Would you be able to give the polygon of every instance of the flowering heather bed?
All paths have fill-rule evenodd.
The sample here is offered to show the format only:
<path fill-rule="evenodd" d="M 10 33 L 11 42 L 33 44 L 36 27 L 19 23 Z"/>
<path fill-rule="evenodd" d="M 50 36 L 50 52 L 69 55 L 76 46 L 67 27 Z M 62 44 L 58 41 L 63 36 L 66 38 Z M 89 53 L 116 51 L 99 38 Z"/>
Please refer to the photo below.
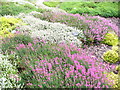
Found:
<path fill-rule="evenodd" d="M 82 43 L 78 38 L 73 35 L 73 33 L 77 33 L 76 32 L 80 35 L 81 38 L 85 38 L 85 37 L 82 31 L 73 27 L 70 27 L 64 24 L 56 23 L 54 23 L 46 21 L 41 20 L 30 15 L 20 14 L 22 15 L 17 16 L 19 17 L 28 25 L 20 26 L 17 30 L 25 32 L 29 32 L 27 33 L 30 34 L 31 37 L 36 38 L 41 38 L 47 41 L 49 41 L 53 43 L 61 43 L 59 42 L 73 43 L 77 45 L 78 46 L 80 46 Z"/>
<path fill-rule="evenodd" d="M 99 16 L 93 16 L 74 14 L 70 14 L 57 11 L 54 12 L 46 10 L 42 13 L 36 12 L 35 11 L 28 14 L 20 14 L 16 16 L 7 16 L 1 17 L 4 18 L 0 20 L 2 26 L 2 30 L 8 31 L 0 33 L 0 48 L 0 88 L 120 88 L 119 82 L 120 68 L 117 64 L 120 60 L 119 59 L 119 51 L 118 47 L 120 46 L 119 40 L 120 34 L 118 31 L 118 26 L 111 21 Z M 15 18 L 21 19 L 21 24 L 15 24 L 17 25 L 12 24 Z M 6 22 L 10 17 L 13 17 L 12 21 Z M 6 23 L 3 23 L 3 19 L 5 19 L 4 22 Z M 14 28 L 10 28 L 14 26 Z M 108 51 L 106 50 L 111 49 Z"/>
<path fill-rule="evenodd" d="M 111 31 L 113 31 L 118 35 L 120 35 L 118 31 L 118 26 L 112 22 L 110 21 L 112 20 L 108 20 L 99 16 L 94 16 L 82 15 L 84 16 L 77 14 L 73 14 L 63 13 L 57 12 L 59 13 L 48 12 L 44 12 L 42 16 L 36 15 L 36 17 L 38 17 L 42 19 L 42 20 L 46 20 L 52 22 L 58 22 L 63 23 L 69 26 L 75 27 L 79 29 L 84 31 L 85 36 L 87 37 L 88 41 L 101 41 L 104 37 L 105 34 Z"/>
<path fill-rule="evenodd" d="M 9 48 L 11 52 L 18 56 L 20 62 L 16 62 L 18 63 L 18 68 L 22 69 L 21 70 L 21 73 L 19 74 L 21 78 L 21 84 L 23 84 L 24 82 L 25 87 L 36 88 L 46 88 L 44 87 L 50 88 L 54 87 L 57 88 L 61 88 L 59 87 L 66 88 L 75 88 L 79 87 L 84 88 L 109 88 L 115 83 L 112 83 L 112 80 L 108 79 L 106 73 L 112 71 L 115 67 L 114 65 L 110 66 L 104 63 L 99 61 L 95 56 L 94 58 L 91 54 L 87 54 L 86 51 L 81 48 L 78 48 L 74 45 L 73 44 L 67 45 L 63 43 L 59 44 L 60 45 L 53 44 L 49 44 L 43 41 L 39 41 L 37 40 L 35 41 L 27 44 L 19 43 L 19 41 L 17 41 L 15 42 L 20 44 L 15 44 L 15 46 Z M 9 38 L 7 43 L 6 41 L 6 44 L 11 42 L 9 42 L 10 41 Z M 4 47 L 5 46 L 1 47 L 4 48 Z"/>

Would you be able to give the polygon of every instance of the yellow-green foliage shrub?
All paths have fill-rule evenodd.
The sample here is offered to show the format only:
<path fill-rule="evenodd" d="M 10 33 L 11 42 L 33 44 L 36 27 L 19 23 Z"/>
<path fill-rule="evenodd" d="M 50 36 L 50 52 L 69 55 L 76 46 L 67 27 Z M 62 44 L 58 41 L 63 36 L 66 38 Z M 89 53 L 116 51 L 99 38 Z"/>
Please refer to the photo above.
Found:
<path fill-rule="evenodd" d="M 113 46 L 112 49 L 113 50 L 118 52 L 118 48 L 119 50 L 118 46 Z"/>
<path fill-rule="evenodd" d="M 119 87 L 119 83 L 118 76 L 119 78 L 118 74 L 115 74 L 112 72 L 108 73 L 105 74 L 107 74 L 107 78 L 108 78 L 114 82 L 109 82 L 110 86 L 111 84 L 113 88 L 118 88 Z"/>
<path fill-rule="evenodd" d="M 16 18 L 11 18 L 13 17 L 9 18 L 5 17 L 0 17 L 0 37 L 6 37 L 13 34 L 11 32 L 14 28 L 15 30 L 16 25 L 19 24 L 20 24 L 21 20 Z"/>
<path fill-rule="evenodd" d="M 110 45 L 117 45 L 118 43 L 118 36 L 114 33 L 108 33 L 104 36 L 103 43 Z"/>
<path fill-rule="evenodd" d="M 120 65 L 118 65 L 117 67 L 116 65 L 116 70 L 120 71 Z"/>
<path fill-rule="evenodd" d="M 113 50 L 110 50 L 108 51 L 103 54 L 103 58 L 106 62 L 115 63 L 119 60 L 119 56 L 117 52 Z"/>
<path fill-rule="evenodd" d="M 3 37 L 9 37 L 15 35 L 10 32 L 6 30 L 2 30 L 1 32 L 0 30 L 0 35 L 1 39 Z"/>

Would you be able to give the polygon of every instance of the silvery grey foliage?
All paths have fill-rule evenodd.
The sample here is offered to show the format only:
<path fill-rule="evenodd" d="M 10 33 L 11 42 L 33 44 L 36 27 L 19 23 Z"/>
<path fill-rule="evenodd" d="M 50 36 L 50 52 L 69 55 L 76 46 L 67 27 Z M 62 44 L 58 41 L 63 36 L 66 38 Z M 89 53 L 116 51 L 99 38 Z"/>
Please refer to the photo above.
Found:
<path fill-rule="evenodd" d="M 84 35 L 82 31 L 72 27 L 66 26 L 68 25 L 58 23 L 54 23 L 46 21 L 44 21 L 34 17 L 35 16 L 27 15 L 23 14 L 22 16 L 22 14 L 18 16 L 20 18 L 27 24 L 29 25 L 20 26 L 20 29 L 18 30 L 23 31 L 27 31 L 31 32 L 29 34 L 32 36 L 30 37 L 35 37 L 42 38 L 47 41 L 49 41 L 53 43 L 60 43 L 62 42 L 75 43 L 75 44 L 80 46 L 82 42 L 78 39 L 76 38 L 78 37 L 74 37 L 76 36 L 71 33 L 76 32 L 78 33 L 80 37 L 84 38 Z"/>

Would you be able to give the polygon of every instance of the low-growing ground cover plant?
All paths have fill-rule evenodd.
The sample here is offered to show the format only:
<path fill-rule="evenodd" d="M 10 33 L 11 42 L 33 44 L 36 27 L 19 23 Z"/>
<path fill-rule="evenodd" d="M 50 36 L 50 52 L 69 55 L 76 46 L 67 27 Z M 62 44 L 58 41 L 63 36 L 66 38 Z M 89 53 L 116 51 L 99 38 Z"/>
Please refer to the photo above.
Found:
<path fill-rule="evenodd" d="M 16 34 L 18 35 L 14 35 L 14 37 L 9 38 L 5 38 L 5 41 L 4 39 L 1 47 L 3 53 L 6 54 L 10 54 L 12 50 L 13 52 L 16 48 L 15 49 L 16 44 L 26 44 L 34 42 L 33 41 L 33 40 L 30 36 L 26 35 Z M 7 41 L 7 42 L 6 43 L 6 41 Z M 6 53 L 6 51 L 7 51 L 7 52 Z"/>
<path fill-rule="evenodd" d="M 63 23 L 69 26 L 75 27 L 81 30 L 83 30 L 84 34 L 86 37 L 86 41 L 89 42 L 99 42 L 103 40 L 105 35 L 109 32 L 113 31 L 118 35 L 119 35 L 118 32 L 119 34 L 118 30 L 118 26 L 117 26 L 111 22 L 111 21 L 101 17 L 97 16 L 95 16 L 82 15 L 76 14 L 61 13 L 57 12 L 59 13 L 49 12 L 44 12 L 42 16 L 41 14 L 39 17 L 40 19 L 45 20 L 52 22 L 58 22 Z M 111 41 L 110 43 L 112 43 Z M 37 17 L 38 19 L 38 16 Z"/>
<path fill-rule="evenodd" d="M 36 8 L 36 7 L 29 4 L 20 4 L 16 2 L 17 3 L 13 2 L 5 3 L 7 2 L 1 2 L 2 4 L 0 7 L 0 15 L 4 16 L 5 15 L 18 15 L 20 13 L 28 13 L 32 11 L 44 12 L 45 10 L 40 8 Z"/>
<path fill-rule="evenodd" d="M 55 44 L 47 43 L 42 40 L 34 39 L 36 40 L 32 42 L 34 43 L 29 43 L 25 44 L 21 43 L 17 44 L 14 46 L 14 50 L 10 48 L 9 49 L 17 55 L 20 60 L 18 63 L 19 68 L 21 68 L 21 72 L 19 75 L 21 76 L 21 80 L 20 83 L 25 85 L 25 87 L 34 88 L 51 88 L 53 87 L 58 88 L 62 87 L 63 88 L 75 88 L 79 87 L 84 88 L 107 88 L 112 87 L 112 83 L 110 86 L 109 83 L 109 82 L 113 83 L 112 82 L 111 80 L 108 80 L 106 74 L 103 73 L 112 71 L 113 68 L 114 70 L 114 66 L 113 65 L 111 70 L 108 65 L 104 63 L 100 62 L 99 62 L 97 58 L 87 54 L 86 55 L 86 51 L 81 48 L 78 48 L 74 45 L 73 44 L 67 45 L 63 43 L 57 45 Z M 18 41 L 13 41 L 16 42 Z M 6 50 L 8 53 L 7 49 Z M 101 67 L 99 66 L 102 65 Z"/>
<path fill-rule="evenodd" d="M 12 65 L 10 61 L 8 60 L 6 56 L 1 56 L 0 59 L 0 88 L 20 88 L 23 86 L 20 84 L 18 84 L 18 82 L 20 79 L 19 74 L 18 76 L 18 71 L 16 67 L 17 66 Z"/>
<path fill-rule="evenodd" d="M 19 31 L 28 32 L 29 35 L 30 33 L 30 36 L 35 38 L 38 37 L 36 38 L 41 38 L 47 41 L 50 41 L 52 43 L 62 43 L 60 42 L 73 43 L 77 45 L 77 46 L 81 46 L 82 42 L 76 37 L 75 33 L 77 33 L 78 36 L 79 34 L 79 38 L 84 38 L 85 40 L 85 37 L 83 33 L 83 31 L 73 27 L 68 26 L 64 24 L 50 22 L 41 20 L 38 18 L 36 18 L 31 15 L 28 15 L 22 14 L 17 17 L 21 18 L 26 24 L 29 24 L 25 26 L 20 26 L 19 30 L 18 28 Z"/>
<path fill-rule="evenodd" d="M 108 73 L 107 72 L 107 77 L 110 79 L 112 79 L 114 84 L 113 83 L 113 88 L 115 88 L 120 89 L 119 82 L 119 75 L 112 72 Z"/>
<path fill-rule="evenodd" d="M 119 61 L 119 56 L 117 52 L 113 50 L 110 50 L 106 52 L 103 54 L 103 57 L 106 62 L 115 63 L 118 61 Z"/>
<path fill-rule="evenodd" d="M 43 2 L 44 5 L 51 7 L 56 7 L 61 3 L 59 2 Z"/>
<path fill-rule="evenodd" d="M 120 53 L 119 50 L 119 46 L 114 46 L 113 45 L 112 50 L 109 50 L 104 53 L 103 56 L 104 61 L 111 63 L 115 63 L 120 61 L 119 58 L 120 58 L 119 53 Z"/>
<path fill-rule="evenodd" d="M 24 25 L 24 23 L 22 23 L 22 20 L 17 18 L 9 17 L 0 17 L 0 37 L 5 37 L 12 36 L 15 34 L 11 33 L 18 25 Z"/>
<path fill-rule="evenodd" d="M 59 9 L 60 8 L 68 12 L 69 13 L 77 14 L 76 13 L 82 14 L 86 14 L 84 13 L 95 16 L 96 15 L 102 16 L 105 17 L 119 17 L 118 10 L 118 2 L 92 2 L 86 1 L 88 2 L 60 2 L 62 3 L 58 2 L 59 3 L 53 2 L 46 2 L 42 3 L 44 4 L 51 7 L 52 6 L 54 7 L 59 5 Z"/>
<path fill-rule="evenodd" d="M 71 14 L 49 11 L 42 13 L 34 11 L 28 14 L 27 15 L 25 10 L 25 14 L 21 14 L 17 16 L 9 16 L 2 17 L 5 25 L 0 22 L 1 26 L 1 30 L 7 29 L 8 31 L 3 33 L 3 37 L 5 33 L 6 34 L 12 33 L 13 37 L 7 37 L 0 39 L 0 87 L 5 88 L 116 88 L 120 87 L 118 75 L 120 75 L 119 66 L 115 71 L 116 63 L 112 64 L 107 62 L 103 62 L 101 58 L 98 59 L 96 55 L 87 51 L 87 47 L 85 44 L 84 48 L 77 47 L 75 43 L 81 46 L 81 40 L 86 41 L 86 43 L 90 42 L 90 44 L 98 42 L 102 43 L 101 40 L 107 41 L 113 45 L 117 45 L 118 44 L 114 44 L 118 41 L 119 36 L 118 27 L 110 21 L 104 18 L 97 16 L 92 16 L 75 14 Z M 107 61 L 114 62 L 118 61 L 119 57 L 118 55 L 119 51 L 118 49 L 119 43 L 118 46 L 113 46 L 111 51 L 103 56 Z M 14 5 L 23 6 L 25 8 L 33 10 L 34 7 L 28 4 L 22 4 L 14 3 Z M 16 22 L 17 18 L 21 18 L 17 21 L 21 20 L 26 23 L 24 26 L 22 24 L 16 27 Z M 113 40 L 109 34 L 112 30 L 115 34 L 115 39 Z M 70 41 L 67 43 L 62 43 L 62 41 Z M 105 49 L 101 45 L 101 48 L 95 48 L 98 49 Z M 1 54 L 6 56 L 1 58 Z M 1 4 L 8 5 L 8 3 Z M 110 36 L 106 38 L 105 35 Z M 11 19 L 9 22 L 8 17 Z M 46 19 L 48 21 L 42 21 Z M 61 23 L 55 23 L 59 21 Z M 19 9 L 17 12 L 19 13 Z M 103 50 L 103 52 L 105 51 L 107 50 Z M 117 60 L 116 58 L 117 55 Z M 12 15 L 12 11 L 11 14 Z"/>
<path fill-rule="evenodd" d="M 119 42 L 118 37 L 115 33 L 107 33 L 104 37 L 103 41 L 102 42 L 106 44 L 111 45 L 113 46 L 118 45 L 118 40 Z"/>

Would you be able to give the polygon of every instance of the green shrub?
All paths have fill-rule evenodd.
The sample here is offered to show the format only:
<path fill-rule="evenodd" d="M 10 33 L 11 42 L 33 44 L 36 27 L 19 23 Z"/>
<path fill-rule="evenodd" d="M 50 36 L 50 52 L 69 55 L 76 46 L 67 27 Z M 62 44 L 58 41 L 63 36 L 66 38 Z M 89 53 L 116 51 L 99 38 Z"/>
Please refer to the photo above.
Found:
<path fill-rule="evenodd" d="M 114 33 L 107 33 L 104 37 L 103 41 L 102 42 L 109 45 L 118 45 L 118 36 Z"/>
<path fill-rule="evenodd" d="M 57 4 L 61 7 L 60 8 L 70 13 L 77 14 L 75 13 L 84 14 L 95 15 L 93 16 L 98 15 L 105 17 L 119 17 L 118 12 L 118 3 L 116 2 L 96 2 L 98 3 L 94 2 L 64 2 Z M 54 6 L 54 3 L 56 2 L 44 2 L 48 4 L 45 4 L 49 6 Z"/>
<path fill-rule="evenodd" d="M 44 5 L 51 7 L 57 7 L 55 6 L 59 5 L 60 2 L 43 2 Z"/>
<path fill-rule="evenodd" d="M 117 63 L 115 62 L 119 61 L 119 56 L 117 52 L 113 50 L 110 50 L 106 52 L 103 54 L 103 57 L 104 61 L 111 63 Z"/>
<path fill-rule="evenodd" d="M 117 69 L 119 76 L 120 74 L 120 65 L 118 65 L 117 67 L 116 65 L 116 71 Z"/>
<path fill-rule="evenodd" d="M 4 16 L 5 15 L 18 15 L 20 13 L 28 13 L 32 11 L 36 11 L 43 12 L 46 10 L 40 8 L 36 8 L 36 7 L 29 4 L 25 4 L 21 5 L 16 3 L 11 2 L 9 3 L 3 3 L 0 7 L 0 15 Z"/>

